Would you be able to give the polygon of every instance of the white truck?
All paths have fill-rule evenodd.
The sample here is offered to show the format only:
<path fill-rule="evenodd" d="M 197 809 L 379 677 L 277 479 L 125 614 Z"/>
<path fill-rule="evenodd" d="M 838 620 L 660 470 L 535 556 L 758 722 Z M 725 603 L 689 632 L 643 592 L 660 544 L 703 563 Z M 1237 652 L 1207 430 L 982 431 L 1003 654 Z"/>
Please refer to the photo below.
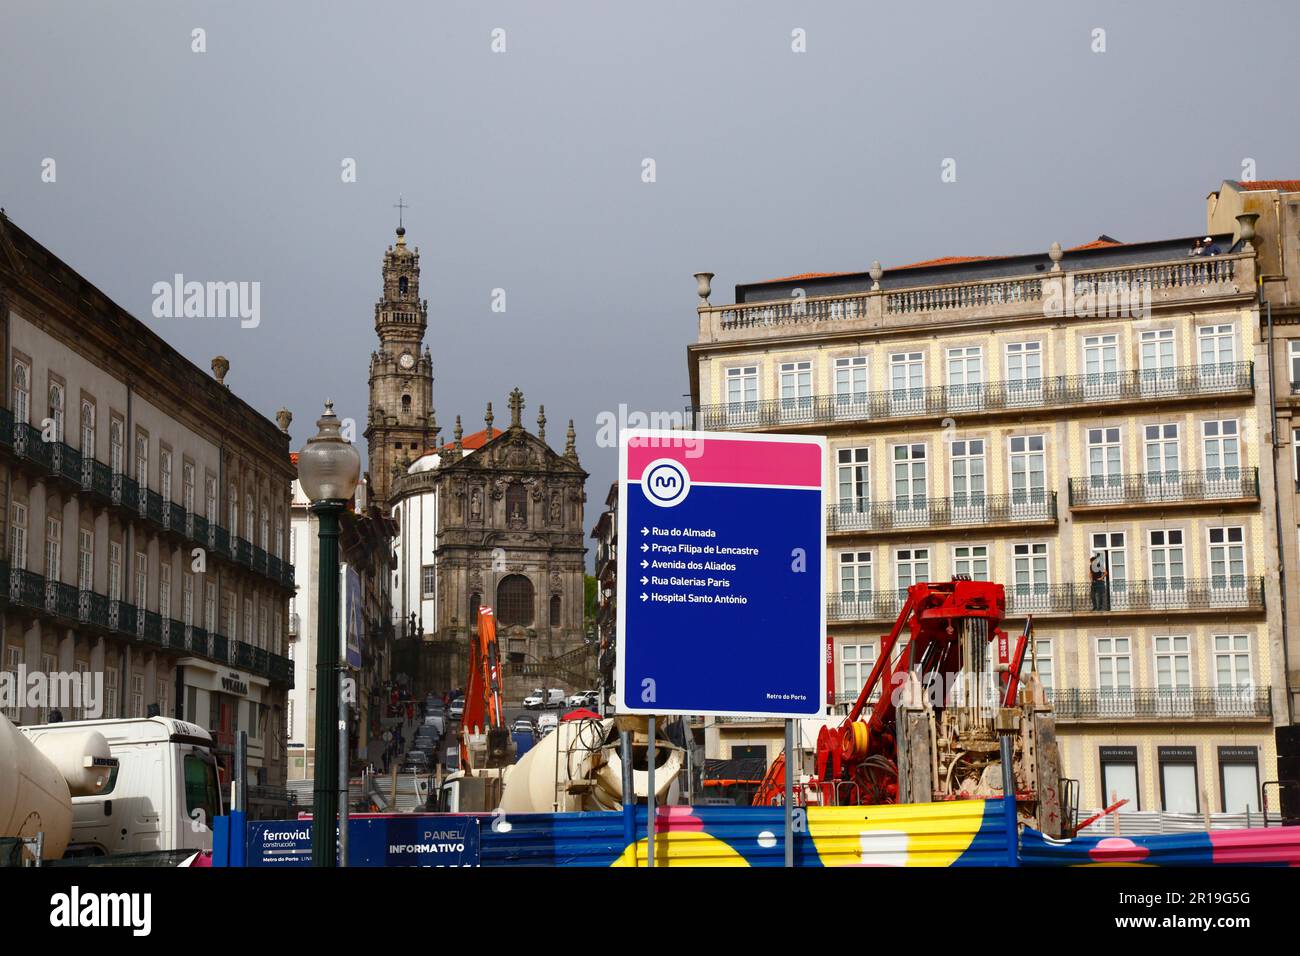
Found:
<path fill-rule="evenodd" d="M 0 714 L 0 782 L 8 777 L 16 783 L 10 788 L 0 783 L 0 836 L 32 837 L 34 828 L 44 832 L 45 859 L 211 848 L 213 819 L 223 811 L 212 739 L 204 728 L 177 719 L 161 717 L 73 721 L 16 728 Z"/>

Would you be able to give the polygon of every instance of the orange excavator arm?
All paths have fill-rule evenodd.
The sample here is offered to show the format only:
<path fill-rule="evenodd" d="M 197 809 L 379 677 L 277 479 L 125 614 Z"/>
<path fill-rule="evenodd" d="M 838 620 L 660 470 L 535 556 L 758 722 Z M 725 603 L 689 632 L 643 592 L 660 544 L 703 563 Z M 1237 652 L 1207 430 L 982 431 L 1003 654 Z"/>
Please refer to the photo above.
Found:
<path fill-rule="evenodd" d="M 493 608 L 481 606 L 478 611 L 476 640 L 470 642 L 469 677 L 465 695 L 465 708 L 462 717 L 461 766 L 468 769 L 470 756 L 466 736 L 471 733 L 485 733 L 502 729 L 505 722 L 499 650 L 496 633 L 496 620 Z"/>

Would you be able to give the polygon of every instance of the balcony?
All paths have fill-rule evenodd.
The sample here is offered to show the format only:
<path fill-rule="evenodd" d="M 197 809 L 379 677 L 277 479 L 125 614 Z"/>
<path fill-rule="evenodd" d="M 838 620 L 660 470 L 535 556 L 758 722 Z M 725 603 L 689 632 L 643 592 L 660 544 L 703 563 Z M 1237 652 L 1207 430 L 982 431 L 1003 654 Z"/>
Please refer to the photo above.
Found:
<path fill-rule="evenodd" d="M 1258 467 L 1167 472 L 1154 474 L 1131 474 L 1077 478 L 1071 478 L 1069 484 L 1069 500 L 1071 509 L 1159 506 L 1174 504 L 1202 505 L 1208 503 L 1243 502 L 1259 502 Z"/>
<path fill-rule="evenodd" d="M 110 600 L 108 611 L 109 629 L 115 632 L 137 636 L 137 609 L 132 605 L 122 601 Z"/>
<path fill-rule="evenodd" d="M 229 647 L 230 641 L 226 636 L 218 633 L 210 633 L 210 642 L 209 657 L 213 660 L 220 663 L 229 663 Z"/>
<path fill-rule="evenodd" d="M 234 644 L 234 655 L 231 662 L 234 666 L 242 669 L 251 671 L 255 669 L 254 664 L 254 647 L 242 641 L 236 641 Z"/>
<path fill-rule="evenodd" d="M 1052 585 L 1005 585 L 1007 615 L 1011 617 L 1032 614 L 1036 617 L 1135 614 L 1182 612 L 1258 612 L 1264 610 L 1264 578 L 1230 577 L 1199 579 L 1176 578 L 1165 581 L 1116 581 L 1095 589 L 1090 582 Z M 827 622 L 892 622 L 897 618 L 905 595 L 895 591 L 863 591 L 828 592 L 827 601 Z"/>
<path fill-rule="evenodd" d="M 885 502 L 850 501 L 829 505 L 827 511 L 827 532 L 840 534 L 879 534 L 902 533 L 923 529 L 987 528 L 1001 526 L 1053 525 L 1057 522 L 1056 492 L 1038 492 L 1004 495 L 968 495 L 944 498 L 906 498 Z"/>
<path fill-rule="evenodd" d="M 163 641 L 162 628 L 163 618 L 157 613 L 144 609 L 137 612 L 137 636 L 146 643 L 161 647 Z"/>
<path fill-rule="evenodd" d="M 1246 686 L 1220 689 L 1208 687 L 1109 689 L 1059 689 L 1051 694 L 1056 720 L 1061 721 L 1165 720 L 1187 718 L 1218 720 L 1258 719 L 1267 721 L 1272 715 L 1269 689 Z"/>
<path fill-rule="evenodd" d="M 269 657 L 267 676 L 271 681 L 288 685 L 289 689 L 294 687 L 294 663 L 292 659 L 278 655 L 272 654 Z"/>
<path fill-rule="evenodd" d="M 105 630 L 109 629 L 109 599 L 104 595 L 92 591 L 80 590 L 78 598 L 78 618 L 81 623 Z"/>
<path fill-rule="evenodd" d="M 139 487 L 136 481 L 121 473 L 112 473 L 111 500 L 114 505 L 139 511 Z"/>
<path fill-rule="evenodd" d="M 17 422 L 13 429 L 13 449 L 19 459 L 31 463 L 48 472 L 52 470 L 52 450 L 51 443 L 44 441 L 41 430 L 27 423 Z"/>
<path fill-rule="evenodd" d="M 190 625 L 185 627 L 184 636 L 184 647 L 189 653 L 199 656 L 206 657 L 210 656 L 210 649 L 208 633 L 205 629 L 197 626 Z"/>
<path fill-rule="evenodd" d="M 45 584 L 45 609 L 49 614 L 74 621 L 79 619 L 79 593 L 76 587 L 60 582 L 47 580 Z"/>
<path fill-rule="evenodd" d="M 268 562 L 267 564 L 268 553 L 262 548 L 250 544 L 251 554 L 252 552 L 251 567 L 254 572 L 266 576 L 268 569 Z"/>
<path fill-rule="evenodd" d="M 76 486 L 80 487 L 82 483 L 82 457 L 79 451 L 61 441 L 51 442 L 51 470 L 55 476 L 65 480 Z"/>
<path fill-rule="evenodd" d="M 95 496 L 104 501 L 113 501 L 113 477 L 110 467 L 92 458 L 82 458 L 81 484 L 83 492 Z"/>
<path fill-rule="evenodd" d="M 228 558 L 234 558 L 231 549 L 231 538 L 227 530 L 216 524 L 208 524 L 208 549 Z"/>
<path fill-rule="evenodd" d="M 1149 612 L 1184 611 L 1262 610 L 1264 606 L 1264 579 L 1230 575 L 1205 579 L 1172 578 L 1153 581 L 1109 581 L 1099 585 L 1091 583 L 1071 583 L 1055 585 L 1007 585 L 1005 589 L 1008 614 L 1144 613 Z"/>
<path fill-rule="evenodd" d="M 893 422 L 961 415 L 1023 415 L 1029 410 L 1073 407 L 1108 407 L 1155 399 L 1166 401 L 1251 393 L 1254 387 L 1252 362 L 1174 367 L 1154 373 L 1144 369 L 964 385 L 947 385 L 704 405 L 688 410 L 697 430 L 741 430 L 782 429 L 880 421 Z"/>
<path fill-rule="evenodd" d="M 43 576 L 22 568 L 10 568 L 9 573 L 9 582 L 8 595 L 10 604 L 30 609 L 44 611 L 46 607 L 45 588 L 45 581 Z"/>

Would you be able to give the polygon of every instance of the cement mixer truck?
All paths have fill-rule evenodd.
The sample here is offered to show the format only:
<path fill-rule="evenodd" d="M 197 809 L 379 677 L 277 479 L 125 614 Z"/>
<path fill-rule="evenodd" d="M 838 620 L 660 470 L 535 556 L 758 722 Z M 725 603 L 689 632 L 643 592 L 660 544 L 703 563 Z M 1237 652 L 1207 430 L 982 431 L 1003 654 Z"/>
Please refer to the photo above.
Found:
<path fill-rule="evenodd" d="M 0 714 L 0 837 L 23 840 L 23 856 L 33 860 L 39 840 L 41 860 L 189 849 L 211 849 L 211 821 L 223 811 L 210 734 L 199 726 L 166 717 L 75 721 L 17 727 Z"/>

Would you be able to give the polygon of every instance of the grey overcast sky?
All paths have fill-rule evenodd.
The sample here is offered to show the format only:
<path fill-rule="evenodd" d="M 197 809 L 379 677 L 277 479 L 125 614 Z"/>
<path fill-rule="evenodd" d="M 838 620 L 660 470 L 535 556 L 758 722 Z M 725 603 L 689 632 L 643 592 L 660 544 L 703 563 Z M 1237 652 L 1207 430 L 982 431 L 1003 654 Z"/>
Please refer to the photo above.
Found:
<path fill-rule="evenodd" d="M 512 386 L 525 390 L 529 426 L 543 401 L 555 446 L 572 416 L 588 471 L 588 529 L 616 472 L 615 450 L 595 446 L 601 411 L 680 409 L 687 386 L 685 348 L 695 335 L 694 271 L 716 272 L 714 303 L 729 301 L 734 283 L 804 271 L 850 270 L 940 256 L 1015 253 L 1088 241 L 1103 232 L 1126 241 L 1192 234 L 1204 229 L 1204 196 L 1253 158 L 1258 179 L 1300 176 L 1300 125 L 1295 120 L 1297 3 L 999 3 L 725 2 L 339 2 L 3 0 L 0 14 L 0 201 L 11 218 L 204 369 L 218 352 L 231 359 L 230 385 L 264 414 L 289 406 L 295 450 L 310 434 L 324 398 L 363 423 L 382 251 L 393 238 L 398 194 L 408 202 L 408 240 L 421 248 L 439 420 L 448 436 L 457 412 L 476 431 L 490 399 L 501 423 Z M 242 330 L 236 320 L 151 318 L 152 285 L 179 272 L 189 279 L 260 281 L 261 326 Z M 957 182 L 941 183 L 941 162 L 956 159 Z M 341 163 L 356 159 L 357 183 L 341 182 Z M 657 182 L 642 182 L 642 159 L 656 160 Z M 206 53 L 191 52 L 193 29 L 206 30 Z M 56 160 L 57 182 L 41 182 L 44 158 Z M 505 314 L 490 310 L 494 288 L 506 290 Z M 806 53 L 791 51 L 794 29 L 806 30 Z M 506 53 L 492 52 L 493 29 L 505 30 Z M 1105 53 L 1093 52 L 1093 29 L 1105 30 Z"/>

